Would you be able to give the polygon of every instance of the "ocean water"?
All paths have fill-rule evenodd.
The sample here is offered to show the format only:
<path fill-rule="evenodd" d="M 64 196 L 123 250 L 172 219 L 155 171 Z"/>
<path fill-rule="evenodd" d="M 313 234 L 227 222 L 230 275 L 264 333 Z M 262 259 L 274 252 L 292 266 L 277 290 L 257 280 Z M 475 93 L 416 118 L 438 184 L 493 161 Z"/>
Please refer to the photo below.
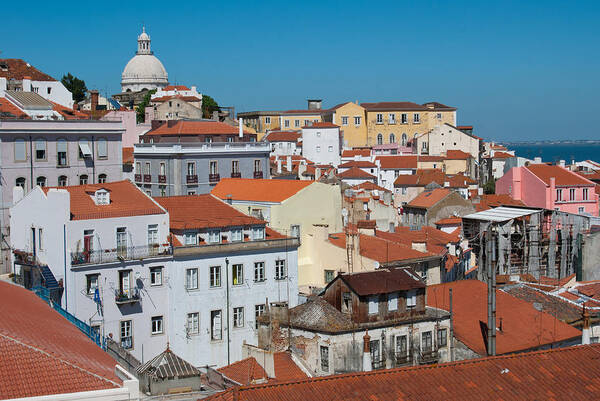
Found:
<path fill-rule="evenodd" d="M 530 159 L 537 157 L 541 157 L 543 162 L 556 162 L 560 160 L 565 160 L 568 164 L 573 160 L 578 161 L 591 160 L 600 162 L 600 143 L 579 144 L 575 143 L 566 143 L 564 144 L 541 144 L 537 145 L 531 144 L 505 144 L 509 149 L 515 151 L 516 155 Z"/>

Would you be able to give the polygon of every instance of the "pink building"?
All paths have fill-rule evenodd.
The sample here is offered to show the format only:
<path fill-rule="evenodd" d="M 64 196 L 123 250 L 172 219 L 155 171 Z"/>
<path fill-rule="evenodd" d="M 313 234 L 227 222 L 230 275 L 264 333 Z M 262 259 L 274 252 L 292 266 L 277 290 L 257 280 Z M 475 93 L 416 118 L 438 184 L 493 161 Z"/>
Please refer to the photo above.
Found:
<path fill-rule="evenodd" d="M 523 201 L 527 206 L 539 207 L 577 214 L 588 213 L 593 216 L 599 216 L 599 198 L 595 191 L 595 184 L 589 180 L 560 166 L 543 164 L 534 164 L 524 167 L 513 167 L 496 182 L 496 194 L 508 194 L 514 199 Z"/>

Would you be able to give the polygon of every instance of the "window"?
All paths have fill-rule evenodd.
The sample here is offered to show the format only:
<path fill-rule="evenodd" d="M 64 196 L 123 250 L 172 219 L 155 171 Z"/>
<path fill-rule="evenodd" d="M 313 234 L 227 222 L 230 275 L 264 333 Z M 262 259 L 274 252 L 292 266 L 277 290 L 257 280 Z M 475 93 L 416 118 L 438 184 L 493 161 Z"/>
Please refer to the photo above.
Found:
<path fill-rule="evenodd" d="M 15 161 L 25 161 L 27 160 L 26 151 L 26 143 L 24 139 L 16 139 L 15 142 Z"/>
<path fill-rule="evenodd" d="M 265 124 L 271 124 L 271 117 L 265 117 Z"/>
<path fill-rule="evenodd" d="M 17 186 L 19 186 L 25 189 L 26 179 L 24 177 L 20 177 L 16 179 L 15 184 Z"/>
<path fill-rule="evenodd" d="M 343 313 L 352 313 L 352 296 L 350 292 L 343 292 L 342 295 L 342 304 L 341 308 Z"/>
<path fill-rule="evenodd" d="M 86 275 L 86 282 L 87 294 L 90 295 L 94 295 L 95 291 L 98 287 L 99 278 L 99 274 L 88 274 L 90 275 Z"/>
<path fill-rule="evenodd" d="M 52 88 L 51 87 L 47 87 L 47 94 L 51 94 L 51 90 Z"/>
<path fill-rule="evenodd" d="M 578 213 L 581 214 L 585 212 L 585 208 L 583 207 L 579 207 L 578 209 Z"/>
<path fill-rule="evenodd" d="M 187 165 L 187 175 L 191 176 L 196 175 L 195 171 L 196 171 L 195 167 L 195 163 L 193 162 L 188 162 Z"/>
<path fill-rule="evenodd" d="M 407 193 L 407 189 L 406 187 L 402 187 L 401 189 L 401 193 L 402 195 L 406 195 Z"/>
<path fill-rule="evenodd" d="M 150 282 L 151 286 L 158 286 L 162 285 L 162 272 L 163 268 L 161 267 L 151 267 L 150 270 Z"/>
<path fill-rule="evenodd" d="M 106 183 L 107 179 L 107 175 L 105 174 L 100 174 L 98 177 L 98 183 Z"/>
<path fill-rule="evenodd" d="M 187 321 L 186 330 L 188 335 L 199 334 L 199 314 L 198 312 L 194 312 L 192 313 L 188 313 L 187 316 Z"/>
<path fill-rule="evenodd" d="M 422 150 L 425 151 L 427 150 L 428 146 L 427 147 L 427 142 L 422 142 Z M 434 167 L 435 169 L 435 164 Z"/>
<path fill-rule="evenodd" d="M 378 124 L 382 124 L 383 122 L 383 114 L 379 113 L 377 114 L 376 115 L 376 123 Z"/>
<path fill-rule="evenodd" d="M 300 127 L 300 120 L 295 120 L 294 122 L 294 126 L 296 127 Z"/>
<path fill-rule="evenodd" d="M 242 229 L 240 228 L 232 228 L 231 231 L 231 242 L 237 242 L 242 241 Z"/>
<path fill-rule="evenodd" d="M 88 176 L 84 174 L 79 176 L 79 184 L 82 185 L 86 185 L 88 182 Z"/>
<path fill-rule="evenodd" d="M 290 232 L 291 237 L 295 238 L 299 238 L 300 236 L 300 225 L 291 225 Z"/>
<path fill-rule="evenodd" d="M 212 266 L 209 268 L 210 272 L 210 287 L 220 287 L 221 285 L 221 266 Z"/>
<path fill-rule="evenodd" d="M 396 336 L 396 355 L 398 356 L 402 356 L 407 355 L 407 336 L 405 335 L 398 335 L 400 336 Z"/>
<path fill-rule="evenodd" d="M 255 240 L 261 240 L 265 238 L 265 228 L 263 227 L 253 227 L 252 230 L 252 239 Z"/>
<path fill-rule="evenodd" d="M 333 146 L 328 146 L 328 152 L 333 152 Z"/>
<path fill-rule="evenodd" d="M 321 147 L 322 146 L 318 145 L 316 147 L 316 151 L 318 154 L 321 150 Z"/>
<path fill-rule="evenodd" d="M 233 324 L 234 328 L 239 328 L 244 327 L 244 308 L 242 307 L 234 307 L 233 310 Z"/>
<path fill-rule="evenodd" d="M 260 305 L 255 305 L 255 328 L 258 329 L 258 318 L 262 315 L 264 314 L 265 309 L 265 305 L 263 304 L 258 304 Z"/>
<path fill-rule="evenodd" d="M 140 162 L 136 162 L 135 172 L 138 174 L 142 174 L 141 168 L 141 164 Z"/>
<path fill-rule="evenodd" d="M 392 132 L 389 136 L 389 143 L 395 143 L 395 136 Z"/>
<path fill-rule="evenodd" d="M 342 116 L 341 118 L 341 122 L 343 126 L 349 125 L 348 124 L 348 117 L 346 116 Z"/>
<path fill-rule="evenodd" d="M 217 243 L 221 242 L 221 234 L 220 230 L 209 230 L 208 233 L 208 242 L 211 243 Z"/>
<path fill-rule="evenodd" d="M 232 267 L 232 275 L 233 285 L 242 285 L 244 282 L 244 273 L 243 264 L 233 264 Z"/>
<path fill-rule="evenodd" d="M 377 314 L 378 312 L 378 298 L 376 297 L 369 297 L 368 304 L 368 313 L 371 314 Z"/>
<path fill-rule="evenodd" d="M 588 190 L 589 192 L 588 188 L 583 188 L 583 200 L 588 200 L 589 195 Z"/>
<path fill-rule="evenodd" d="M 221 340 L 222 336 L 222 314 L 221 310 L 213 310 L 215 311 L 211 311 L 211 340 Z"/>
<path fill-rule="evenodd" d="M 595 337 L 590 337 L 590 342 L 591 344 L 595 344 L 599 342 L 599 337 L 597 336 L 593 336 Z"/>
<path fill-rule="evenodd" d="M 412 290 L 413 291 L 407 291 L 406 296 L 406 306 L 409 308 L 415 307 L 416 305 L 416 291 Z"/>
<path fill-rule="evenodd" d="M 39 138 L 41 139 L 36 139 L 35 144 L 35 156 L 36 160 L 46 160 L 46 141 L 47 140 Z"/>
<path fill-rule="evenodd" d="M 210 161 L 209 164 L 209 174 L 214 175 L 218 174 L 218 166 L 217 161 Z"/>
<path fill-rule="evenodd" d="M 97 142 L 97 150 L 98 158 L 102 159 L 106 159 L 108 156 L 107 144 L 107 140 L 104 138 L 99 138 Z"/>
<path fill-rule="evenodd" d="M 45 187 L 46 185 L 46 177 L 40 176 L 41 177 L 37 177 L 36 181 L 36 185 L 41 187 Z"/>
<path fill-rule="evenodd" d="M 403 124 L 407 124 L 408 122 L 407 114 L 406 113 L 402 113 L 404 114 L 401 114 L 401 123 Z"/>
<path fill-rule="evenodd" d="M 116 230 L 116 237 L 117 251 L 120 255 L 126 252 L 127 248 L 127 237 L 126 228 L 124 227 L 118 227 Z"/>
<path fill-rule="evenodd" d="M 427 331 L 422 333 L 421 344 L 421 350 L 425 352 L 428 352 L 432 350 L 432 333 L 431 331 Z"/>
<path fill-rule="evenodd" d="M 447 343 L 447 329 L 443 328 L 444 329 L 438 329 L 437 332 L 437 346 L 440 347 L 446 347 Z"/>
<path fill-rule="evenodd" d="M 186 289 L 189 290 L 193 290 L 198 289 L 198 269 L 196 268 L 190 268 L 186 270 Z"/>
<path fill-rule="evenodd" d="M 67 176 L 62 175 L 58 177 L 58 186 L 63 187 L 68 185 L 68 180 Z"/>
<path fill-rule="evenodd" d="M 205 142 L 208 143 L 212 143 L 213 141 L 213 140 L 212 136 L 206 136 L 205 138 Z"/>
<path fill-rule="evenodd" d="M 310 124 L 310 120 L 304 120 L 304 126 L 309 126 Z"/>
<path fill-rule="evenodd" d="M 354 119 L 354 124 L 357 126 L 361 125 L 361 117 L 359 116 L 355 116 Z"/>
<path fill-rule="evenodd" d="M 395 119 L 395 115 L 394 113 L 390 113 L 389 116 L 389 124 L 394 124 L 396 123 Z"/>
<path fill-rule="evenodd" d="M 125 349 L 131 349 L 133 348 L 132 325 L 132 321 L 130 320 L 120 321 L 120 338 L 121 346 Z"/>
<path fill-rule="evenodd" d="M 320 346 L 321 371 L 325 372 L 329 372 L 329 347 L 327 346 Z"/>
<path fill-rule="evenodd" d="M 436 117 L 438 118 L 436 119 L 442 119 L 442 113 L 437 113 Z"/>
<path fill-rule="evenodd" d="M 197 245 L 197 233 L 195 232 L 187 232 L 185 233 L 184 234 L 184 244 L 187 245 Z"/>
<path fill-rule="evenodd" d="M 154 334 L 162 334 L 163 332 L 163 316 L 156 316 L 151 318 L 151 333 Z"/>
<path fill-rule="evenodd" d="M 83 159 L 86 157 L 90 157 L 92 156 L 91 151 L 88 140 L 84 138 L 83 138 L 78 141 L 79 150 L 78 157 L 79 159 Z"/>
<path fill-rule="evenodd" d="M 263 262 L 255 262 L 254 265 L 254 281 L 257 282 L 261 282 L 265 281 L 265 263 Z"/>
<path fill-rule="evenodd" d="M 285 260 L 276 260 L 275 265 L 275 279 L 277 280 L 281 280 L 286 278 L 286 265 Z"/>
<path fill-rule="evenodd" d="M 380 132 L 377 136 L 377 144 L 379 145 L 383 144 L 383 136 Z"/>
<path fill-rule="evenodd" d="M 233 160 L 232 163 L 232 174 L 238 174 L 240 173 L 239 166 L 239 161 L 237 160 Z"/>
<path fill-rule="evenodd" d="M 371 340 L 370 343 L 370 349 L 372 365 L 373 368 L 377 368 L 380 367 L 381 358 L 380 355 L 380 341 L 378 340 Z"/>
<path fill-rule="evenodd" d="M 398 309 L 398 294 L 396 293 L 390 293 L 392 294 L 388 294 L 388 311 L 397 311 Z"/>
<path fill-rule="evenodd" d="M 326 285 L 334 279 L 334 274 L 335 274 L 334 270 L 324 270 L 324 278 Z"/>
<path fill-rule="evenodd" d="M 413 116 L 413 121 L 416 125 L 416 123 L 420 123 L 420 114 L 418 113 L 414 113 Z"/>
<path fill-rule="evenodd" d="M 574 201 L 575 199 L 575 189 L 570 189 L 569 192 L 569 197 L 570 201 Z"/>
<path fill-rule="evenodd" d="M 257 159 L 255 160 L 254 161 L 254 172 L 260 172 L 262 171 L 261 166 L 261 160 Z"/>
<path fill-rule="evenodd" d="M 284 126 L 285 128 L 289 128 L 290 124 L 289 120 L 284 120 Z"/>
<path fill-rule="evenodd" d="M 144 165 L 144 174 L 146 175 L 150 175 L 151 173 L 151 163 L 147 162 Z"/>
<path fill-rule="evenodd" d="M 166 163 L 164 162 L 160 162 L 159 167 L 159 175 L 163 176 L 166 175 Z"/>
<path fill-rule="evenodd" d="M 95 201 L 97 205 L 105 205 L 109 204 L 109 194 L 107 191 L 103 190 L 97 190 L 95 194 Z"/>
<path fill-rule="evenodd" d="M 562 201 L 562 189 L 556 189 L 556 201 Z"/>

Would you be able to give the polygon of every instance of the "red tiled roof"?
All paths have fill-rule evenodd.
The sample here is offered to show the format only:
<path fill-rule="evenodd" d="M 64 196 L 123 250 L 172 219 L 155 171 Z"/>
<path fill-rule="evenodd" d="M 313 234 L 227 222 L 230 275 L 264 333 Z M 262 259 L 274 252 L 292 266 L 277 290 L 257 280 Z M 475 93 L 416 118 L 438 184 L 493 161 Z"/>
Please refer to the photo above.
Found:
<path fill-rule="evenodd" d="M 583 400 L 600 398 L 600 365 L 598 361 L 600 344 L 589 345 L 475 359 L 434 365 L 379 370 L 318 377 L 281 383 L 273 383 L 236 387 L 209 397 L 207 401 L 225 400 L 238 401 L 277 401 L 282 400 L 305 401 L 360 401 L 437 400 L 454 401 L 500 399 L 507 401 L 550 399 L 562 399 Z"/>
<path fill-rule="evenodd" d="M 221 373 L 240 384 L 249 384 L 261 379 L 268 379 L 267 373 L 254 357 L 249 357 L 217 369 Z"/>
<path fill-rule="evenodd" d="M 339 165 L 338 164 L 338 169 L 341 168 L 349 168 L 353 167 L 362 168 L 376 168 L 377 166 L 376 164 L 369 161 L 363 160 L 352 160 L 346 162 Z"/>
<path fill-rule="evenodd" d="M 579 285 L 575 288 L 579 291 L 578 292 L 588 297 L 598 299 L 600 300 L 600 282 L 593 282 L 595 283 L 581 284 Z"/>
<path fill-rule="evenodd" d="M 446 153 L 446 159 L 455 160 L 464 160 L 472 157 L 472 155 L 461 150 L 448 150 Z"/>
<path fill-rule="evenodd" d="M 419 230 L 411 230 L 407 227 L 396 227 L 396 232 L 389 232 L 377 231 L 376 236 L 405 246 L 411 248 L 413 243 L 425 243 L 427 251 L 426 254 L 430 256 L 436 255 L 443 256 L 448 253 L 447 244 L 452 243 L 457 243 L 459 240 L 457 231 L 449 234 L 431 227 L 424 226 Z"/>
<path fill-rule="evenodd" d="M 575 173 L 589 180 L 594 181 L 600 181 L 600 171 L 594 170 L 592 171 L 578 171 Z"/>
<path fill-rule="evenodd" d="M 122 154 L 123 164 L 133 164 L 134 160 L 134 148 L 132 147 L 123 147 L 122 150 Z"/>
<path fill-rule="evenodd" d="M 462 218 L 460 217 L 448 217 L 450 218 L 445 218 L 441 219 L 434 223 L 437 225 L 461 225 L 462 223 Z"/>
<path fill-rule="evenodd" d="M 133 216 L 151 215 L 156 214 L 164 214 L 165 212 L 161 207 L 157 205 L 145 194 L 141 190 L 128 180 L 107 183 L 60 187 L 54 187 L 63 190 L 70 192 L 70 202 L 71 220 L 81 220 L 111 218 Z M 107 189 L 110 193 L 110 204 L 106 205 L 96 205 L 93 197 L 95 191 L 102 188 Z M 51 187 L 44 187 L 43 191 L 47 194 Z"/>
<path fill-rule="evenodd" d="M 451 190 L 446 188 L 437 188 L 430 191 L 425 191 L 420 194 L 409 202 L 407 206 L 411 207 L 422 208 L 429 208 L 433 206 L 443 199 L 450 195 Z"/>
<path fill-rule="evenodd" d="M 381 169 L 417 169 L 417 156 L 378 156 L 376 159 L 380 161 Z"/>
<path fill-rule="evenodd" d="M 498 152 L 494 152 L 493 158 L 500 159 L 512 158 L 515 157 L 515 156 L 509 153 L 500 151 L 496 151 Z"/>
<path fill-rule="evenodd" d="M 238 200 L 280 203 L 293 196 L 305 188 L 314 183 L 310 181 L 258 179 L 228 178 L 224 178 L 214 187 L 211 193 L 218 198 L 226 199 L 230 194 L 233 200 Z"/>
<path fill-rule="evenodd" d="M 291 355 L 287 352 L 276 352 L 273 356 L 274 360 L 275 380 L 279 381 L 283 381 L 298 380 L 307 378 L 307 376 L 298 366 L 292 359 Z"/>
<path fill-rule="evenodd" d="M 376 190 L 384 192 L 392 192 L 384 188 L 379 186 L 370 181 L 366 181 L 362 183 L 354 186 L 353 185 L 352 189 L 361 190 L 371 191 Z"/>
<path fill-rule="evenodd" d="M 63 393 L 68 393 L 116 388 L 121 386 L 122 382 L 115 374 L 116 361 L 90 340 L 73 325 L 50 307 L 33 293 L 23 288 L 0 280 L 0 399 L 24 397 L 32 397 Z"/>
<path fill-rule="evenodd" d="M 20 81 L 25 77 L 29 77 L 33 81 L 57 81 L 54 78 L 42 72 L 21 59 L 0 59 L 0 66 L 6 65 L 8 70 L 4 72 L 4 68 L 0 68 L 0 77 L 4 77 L 8 80 L 12 79 Z"/>
<path fill-rule="evenodd" d="M 377 103 L 361 103 L 360 105 L 368 111 L 372 111 L 383 110 L 381 111 L 390 110 L 423 111 L 428 111 L 428 107 L 411 102 L 379 102 Z"/>
<path fill-rule="evenodd" d="M 403 244 L 372 236 L 363 234 L 359 234 L 359 239 L 360 255 L 376 261 L 380 263 L 385 263 L 397 261 L 401 261 L 426 258 L 433 254 L 420 252 L 413 249 L 409 246 Z M 336 233 L 329 236 L 328 241 L 334 245 L 341 248 L 346 249 L 346 233 Z"/>
<path fill-rule="evenodd" d="M 155 200 L 169 212 L 170 224 L 170 229 L 175 230 L 214 228 L 235 226 L 260 225 L 264 225 L 265 222 L 256 218 L 249 216 L 241 212 L 210 194 L 204 194 L 200 195 L 175 196 L 167 197 L 156 197 Z"/>
<path fill-rule="evenodd" d="M 65 120 L 74 120 L 89 119 L 90 115 L 80 111 L 72 109 L 49 100 L 49 101 L 53 106 L 53 110 L 61 114 Z"/>
<path fill-rule="evenodd" d="M 10 118 L 27 119 L 31 118 L 22 110 L 9 101 L 8 98 L 0 97 L 0 118 Z"/>
<path fill-rule="evenodd" d="M 436 110 L 443 109 L 448 109 L 449 111 L 456 110 L 456 108 L 449 106 L 443 104 L 438 102 L 426 102 L 428 103 L 424 103 L 423 106 L 434 106 L 432 107 Z"/>
<path fill-rule="evenodd" d="M 353 167 L 343 172 L 338 174 L 338 178 L 342 179 L 346 178 L 350 179 L 355 178 L 359 178 L 376 179 L 376 177 L 375 176 L 368 173 L 361 169 L 356 167 Z"/>
<path fill-rule="evenodd" d="M 425 284 L 415 275 L 407 273 L 407 269 L 401 268 L 394 268 L 390 269 L 379 269 L 372 271 L 338 275 L 339 279 L 343 280 L 354 292 L 360 296 L 383 294 L 420 288 L 425 288 Z"/>
<path fill-rule="evenodd" d="M 339 126 L 330 122 L 314 122 L 310 125 L 307 125 L 302 128 L 339 128 Z"/>
<path fill-rule="evenodd" d="M 473 202 L 477 212 L 489 209 L 494 207 L 498 207 L 503 205 L 518 206 L 526 206 L 521 200 L 517 200 L 513 199 L 510 195 L 506 194 L 484 194 L 479 196 L 479 203 Z"/>
<path fill-rule="evenodd" d="M 580 337 L 581 332 L 546 313 L 538 311 L 529 303 L 516 298 L 498 289 L 496 295 L 497 315 L 497 323 L 501 318 L 503 329 L 496 332 L 496 349 L 498 355 L 522 351 Z M 478 354 L 485 355 L 486 351 L 479 321 L 487 322 L 487 285 L 477 280 L 462 280 L 455 282 L 429 286 L 427 300 L 428 306 L 449 310 L 449 289 L 453 288 L 453 307 L 455 332 L 456 338 Z"/>
<path fill-rule="evenodd" d="M 548 185 L 550 185 L 550 178 L 555 178 L 555 185 L 560 186 L 566 186 L 581 185 L 588 186 L 595 185 L 593 182 L 579 175 L 557 165 L 536 164 L 532 164 L 526 167 L 526 168 Z"/>
<path fill-rule="evenodd" d="M 369 157 L 371 153 L 371 149 L 370 148 L 366 149 L 364 148 L 360 148 L 362 149 L 358 149 L 344 150 L 342 153 L 342 158 L 348 158 L 356 156 Z"/>
<path fill-rule="evenodd" d="M 202 135 L 235 134 L 239 134 L 239 128 L 225 123 L 214 121 L 193 121 L 180 120 L 170 123 L 168 122 L 163 124 L 157 128 L 146 133 L 144 136 L 160 135 L 162 136 L 173 135 L 177 136 L 182 135 Z M 244 131 L 247 135 L 249 132 Z"/>
<path fill-rule="evenodd" d="M 202 101 L 202 99 L 195 96 L 172 95 L 166 95 L 164 96 L 163 96 L 151 99 L 151 102 L 157 103 L 161 103 L 172 99 L 177 99 L 181 100 L 185 102 L 192 102 L 190 103 L 198 102 Z"/>
<path fill-rule="evenodd" d="M 162 91 L 171 91 L 175 90 L 182 91 L 188 91 L 191 89 L 184 85 L 169 85 L 162 89 Z"/>
<path fill-rule="evenodd" d="M 463 130 L 472 130 L 473 128 L 473 126 L 467 125 L 456 126 L 457 129 L 462 131 Z"/>
<path fill-rule="evenodd" d="M 270 142 L 297 142 L 300 137 L 301 139 L 301 133 L 292 131 L 275 131 L 268 134 L 265 139 Z"/>

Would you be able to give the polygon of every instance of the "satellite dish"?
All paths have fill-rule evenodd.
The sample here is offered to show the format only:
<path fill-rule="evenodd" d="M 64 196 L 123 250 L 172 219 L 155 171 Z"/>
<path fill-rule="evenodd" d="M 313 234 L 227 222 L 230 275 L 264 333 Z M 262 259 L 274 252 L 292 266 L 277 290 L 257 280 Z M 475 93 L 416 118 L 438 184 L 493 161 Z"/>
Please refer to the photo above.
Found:
<path fill-rule="evenodd" d="M 375 261 L 374 264 L 375 269 L 378 269 L 380 266 L 379 262 Z"/>

